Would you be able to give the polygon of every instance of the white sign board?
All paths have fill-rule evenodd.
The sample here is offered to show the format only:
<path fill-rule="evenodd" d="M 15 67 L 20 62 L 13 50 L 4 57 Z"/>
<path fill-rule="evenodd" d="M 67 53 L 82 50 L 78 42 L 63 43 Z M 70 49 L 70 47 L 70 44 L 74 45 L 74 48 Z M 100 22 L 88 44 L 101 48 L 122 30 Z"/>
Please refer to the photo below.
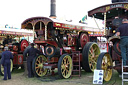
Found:
<path fill-rule="evenodd" d="M 93 80 L 93 84 L 103 84 L 103 70 L 94 70 Z"/>

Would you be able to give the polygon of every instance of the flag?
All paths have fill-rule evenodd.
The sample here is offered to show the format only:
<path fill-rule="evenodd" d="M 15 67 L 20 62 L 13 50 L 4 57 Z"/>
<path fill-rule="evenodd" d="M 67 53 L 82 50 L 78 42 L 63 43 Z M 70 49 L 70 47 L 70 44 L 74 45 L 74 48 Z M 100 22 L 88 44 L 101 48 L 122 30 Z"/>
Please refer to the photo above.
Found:
<path fill-rule="evenodd" d="M 83 21 L 87 20 L 87 15 L 85 15 L 82 19 L 81 21 Z"/>
<path fill-rule="evenodd" d="M 80 23 L 87 24 L 86 22 L 87 18 L 87 15 L 86 15 L 78 22 Z"/>

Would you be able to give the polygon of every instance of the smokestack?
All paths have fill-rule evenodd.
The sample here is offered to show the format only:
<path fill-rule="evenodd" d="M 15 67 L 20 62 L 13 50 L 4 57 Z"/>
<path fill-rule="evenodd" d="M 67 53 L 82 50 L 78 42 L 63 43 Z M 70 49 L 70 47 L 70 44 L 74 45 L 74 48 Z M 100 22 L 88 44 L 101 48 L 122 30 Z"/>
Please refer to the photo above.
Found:
<path fill-rule="evenodd" d="M 51 10 L 50 17 L 55 19 L 56 17 L 56 0 L 51 0 Z"/>

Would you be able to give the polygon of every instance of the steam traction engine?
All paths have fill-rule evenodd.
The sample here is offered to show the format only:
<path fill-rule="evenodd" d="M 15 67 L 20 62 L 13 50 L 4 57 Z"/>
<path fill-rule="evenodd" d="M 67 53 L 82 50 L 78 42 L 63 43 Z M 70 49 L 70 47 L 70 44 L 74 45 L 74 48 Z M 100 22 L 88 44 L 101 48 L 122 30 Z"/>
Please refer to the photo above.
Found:
<path fill-rule="evenodd" d="M 97 63 L 97 69 L 101 69 L 104 70 L 104 79 L 105 81 L 109 81 L 111 79 L 112 75 L 112 69 L 118 70 L 117 71 L 120 75 L 122 70 L 121 71 L 122 60 L 120 48 L 120 37 L 114 36 L 115 33 L 117 28 L 122 24 L 122 20 L 123 18 L 127 18 L 128 20 L 128 3 L 126 2 L 117 2 L 119 3 L 114 3 L 98 7 L 94 9 L 89 11 L 88 14 L 90 17 L 94 17 L 98 19 L 104 20 L 105 24 L 105 36 L 108 40 L 108 44 L 109 44 L 108 48 L 108 52 L 101 53 L 98 58 Z M 127 70 L 126 68 L 125 70 Z"/>
<path fill-rule="evenodd" d="M 19 43 L 14 41 L 16 40 L 14 39 L 13 38 L 18 37 L 20 40 L 20 37 L 27 36 L 32 36 L 32 33 L 26 33 L 22 32 L 21 34 L 21 32 L 17 32 L 13 31 L 14 32 L 6 31 L 2 31 L 1 29 L 1 34 L 7 36 L 11 36 L 12 37 L 12 41 L 13 42 L 8 44 L 9 49 L 12 53 L 14 57 L 12 62 L 12 59 L 11 62 L 11 70 L 12 72 L 13 68 L 19 68 L 19 67 L 23 68 L 23 60 L 25 60 L 25 58 L 23 56 L 23 51 L 24 51 L 26 47 L 28 47 L 29 44 L 27 40 L 26 39 L 22 39 Z M 4 69 L 2 65 L 0 63 L 0 74 L 3 75 L 4 73 Z M 0 45 L 0 57 L 1 59 L 2 50 L 3 52 L 4 46 L 3 45 Z M 12 34 L 7 34 L 10 33 Z"/>
<path fill-rule="evenodd" d="M 58 68 L 58 73 L 61 78 L 69 78 L 71 75 L 72 71 L 74 67 L 72 62 L 73 62 L 72 58 L 73 53 L 77 53 L 75 54 L 76 58 L 76 63 L 80 60 L 81 66 L 85 71 L 89 72 L 93 71 L 96 67 L 97 58 L 100 53 L 100 50 L 98 46 L 95 42 L 90 42 L 89 36 L 88 32 L 99 32 L 99 29 L 90 28 L 85 26 L 86 25 L 80 25 L 82 24 L 76 25 L 72 24 L 72 22 L 62 22 L 58 21 L 55 19 L 44 17 L 35 17 L 25 20 L 22 24 L 22 29 L 33 29 L 33 30 L 35 33 L 34 39 L 34 43 L 38 45 L 39 49 L 40 47 L 43 54 L 44 55 L 39 55 L 34 59 L 32 67 L 33 71 L 34 72 L 36 76 L 45 76 L 49 68 L 52 70 L 53 70 L 56 68 Z M 78 59 L 79 55 L 80 57 L 80 59 Z"/>

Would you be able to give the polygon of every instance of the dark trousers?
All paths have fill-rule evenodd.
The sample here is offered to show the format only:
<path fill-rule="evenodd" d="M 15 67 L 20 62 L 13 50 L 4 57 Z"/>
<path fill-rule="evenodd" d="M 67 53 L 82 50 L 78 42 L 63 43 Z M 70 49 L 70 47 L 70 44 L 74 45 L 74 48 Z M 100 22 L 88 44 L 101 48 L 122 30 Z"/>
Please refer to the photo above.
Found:
<path fill-rule="evenodd" d="M 28 75 L 29 78 L 34 76 L 32 69 L 32 61 L 27 61 L 27 65 Z"/>
<path fill-rule="evenodd" d="M 7 75 L 9 80 L 10 78 L 11 80 L 11 74 L 10 70 L 11 64 L 10 62 L 6 62 L 4 65 L 4 80 L 7 80 Z"/>
<path fill-rule="evenodd" d="M 121 37 L 120 46 L 121 50 L 121 54 L 123 61 L 123 65 L 126 65 L 126 61 L 128 60 L 128 37 L 127 37 L 123 36 L 125 37 Z"/>

